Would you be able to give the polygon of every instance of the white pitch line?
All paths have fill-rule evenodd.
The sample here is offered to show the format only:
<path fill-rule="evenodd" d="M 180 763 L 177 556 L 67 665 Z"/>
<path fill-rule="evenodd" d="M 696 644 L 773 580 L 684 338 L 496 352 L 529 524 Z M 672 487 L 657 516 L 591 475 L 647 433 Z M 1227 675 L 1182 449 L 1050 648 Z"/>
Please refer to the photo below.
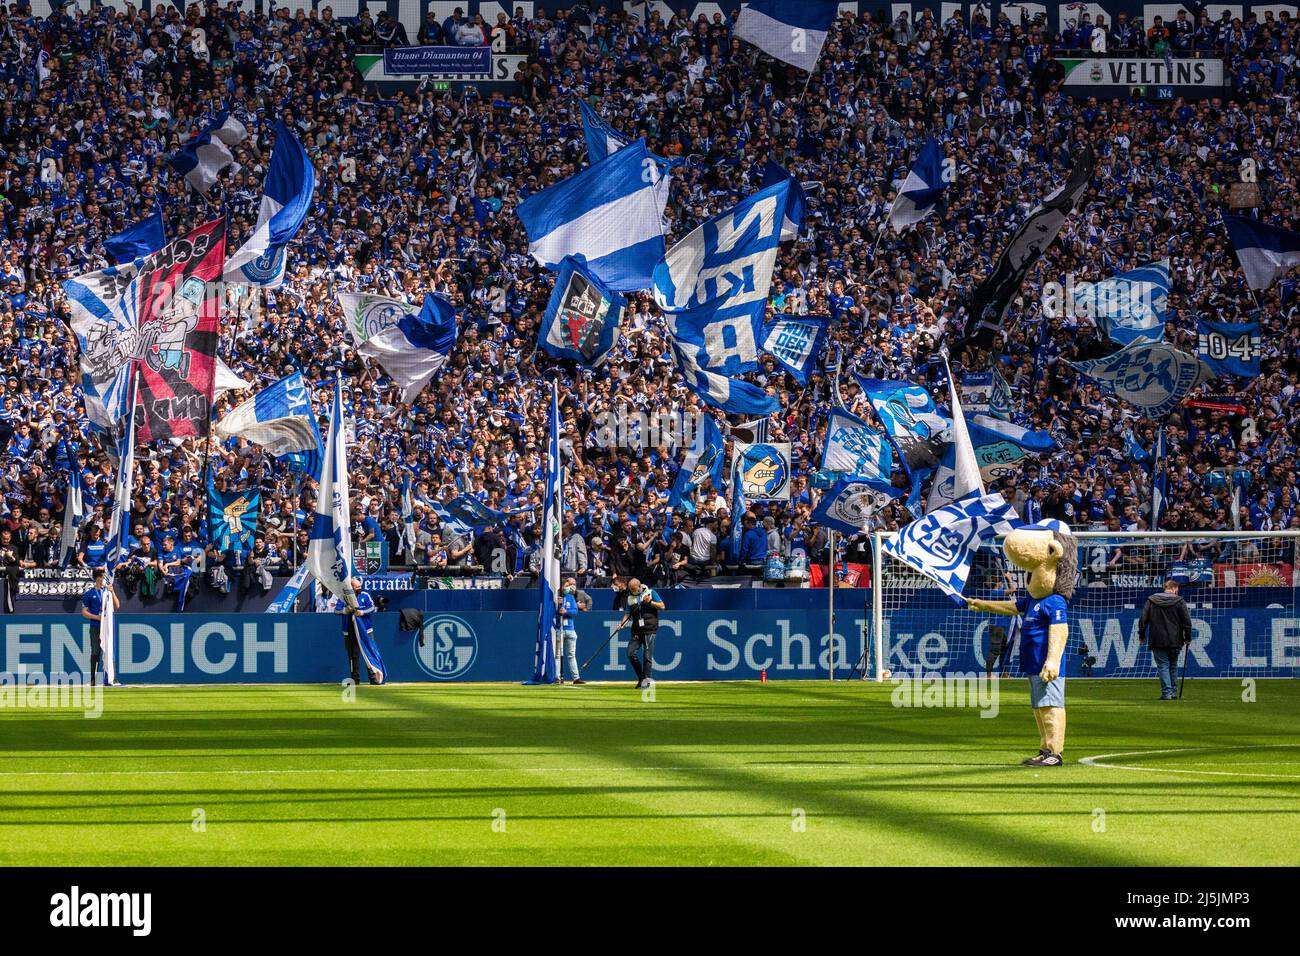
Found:
<path fill-rule="evenodd" d="M 23 771 L 1 771 L 0 777 L 67 776 L 80 777 L 136 775 L 163 776 L 214 775 L 379 774 L 540 773 L 614 773 L 643 772 L 682 772 L 714 769 L 743 770 L 815 769 L 820 770 L 878 770 L 922 768 L 967 769 L 976 767 L 994 770 L 1005 769 L 1005 765 L 987 764 L 920 763 L 901 765 L 848 764 L 836 763 L 819 764 L 778 764 L 737 765 L 721 768 L 690 766 L 572 767 L 488 767 L 476 768 L 454 767 L 406 768 L 330 768 L 312 769 L 300 768 L 160 770 Z"/>
<path fill-rule="evenodd" d="M 1162 768 L 1104 763 L 1100 762 L 1108 759 L 1151 755 L 1198 752 L 1209 750 L 1242 750 L 1265 749 L 1276 747 L 1293 747 L 1297 745 L 1283 744 L 1261 745 L 1205 748 L 1201 747 L 1160 749 L 1113 753 L 1081 758 L 1079 764 L 1108 769 L 1113 769 L 1139 772 L 1262 778 L 1285 779 L 1300 779 L 1300 775 L 1259 773 L 1232 771 L 1197 770 L 1176 768 Z"/>

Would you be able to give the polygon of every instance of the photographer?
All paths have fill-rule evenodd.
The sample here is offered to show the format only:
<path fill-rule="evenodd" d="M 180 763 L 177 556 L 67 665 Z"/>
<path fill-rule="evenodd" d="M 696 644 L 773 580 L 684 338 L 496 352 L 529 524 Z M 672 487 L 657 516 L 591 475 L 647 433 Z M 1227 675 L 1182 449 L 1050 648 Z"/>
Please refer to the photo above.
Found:
<path fill-rule="evenodd" d="M 631 623 L 632 635 L 627 651 L 628 661 L 638 678 L 637 687 L 644 688 L 652 685 L 653 659 L 654 644 L 659 622 L 659 614 L 666 606 L 654 591 L 646 587 L 636 577 L 627 581 L 624 599 L 624 616 L 616 631 Z"/>

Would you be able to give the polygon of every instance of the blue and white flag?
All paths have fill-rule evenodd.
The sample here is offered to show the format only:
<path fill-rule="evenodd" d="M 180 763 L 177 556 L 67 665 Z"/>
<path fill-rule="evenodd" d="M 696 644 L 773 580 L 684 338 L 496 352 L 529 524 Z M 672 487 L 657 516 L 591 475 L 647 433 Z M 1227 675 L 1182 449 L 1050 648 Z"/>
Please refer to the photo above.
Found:
<path fill-rule="evenodd" d="M 76 554 L 79 540 L 80 527 L 85 515 L 84 496 L 82 472 L 69 452 L 68 461 L 69 468 L 67 488 L 65 496 L 59 567 L 66 568 Z"/>
<path fill-rule="evenodd" d="M 859 534 L 867 530 L 871 517 L 895 499 L 901 497 L 905 492 L 895 488 L 886 478 L 859 476 L 838 479 L 822 496 L 811 516 L 813 522 L 847 535 Z"/>
<path fill-rule="evenodd" d="M 1004 421 L 1011 421 L 1014 416 L 1015 406 L 1013 393 L 1010 386 L 998 365 L 994 364 L 992 371 L 992 384 L 989 397 L 989 415 Z"/>
<path fill-rule="evenodd" d="M 1000 494 L 982 496 L 974 493 L 912 521 L 883 546 L 883 551 L 932 580 L 957 603 L 962 603 L 961 593 L 964 588 L 973 556 L 977 549 L 1022 525 L 1015 511 Z"/>
<path fill-rule="evenodd" d="M 527 198 L 516 211 L 525 227 L 534 259 L 548 269 L 557 269 L 567 256 L 584 256 L 590 271 L 614 291 L 627 292 L 649 287 L 657 265 L 664 257 L 665 246 L 656 185 L 661 176 L 642 139 L 551 187 Z"/>
<path fill-rule="evenodd" d="M 1158 531 L 1165 507 L 1167 495 L 1167 471 L 1164 430 L 1163 426 L 1158 429 L 1154 451 L 1151 457 L 1151 475 L 1152 495 L 1149 531 Z"/>
<path fill-rule="evenodd" d="M 864 421 L 843 408 L 834 407 L 829 414 L 826 427 L 826 435 L 820 469 L 827 472 L 881 479 L 887 484 L 893 467 L 893 454 L 887 437 L 874 430 Z"/>
<path fill-rule="evenodd" d="M 296 569 L 294 573 L 272 602 L 267 606 L 266 613 L 287 613 L 293 610 L 299 595 L 307 580 L 309 569 L 308 565 L 304 563 Z"/>
<path fill-rule="evenodd" d="M 531 510 L 527 508 L 510 511 L 500 511 L 492 508 L 471 495 L 461 494 L 446 502 L 427 502 L 428 506 L 438 519 L 441 525 L 460 535 L 471 533 L 477 530 L 504 525 L 514 515 Z"/>
<path fill-rule="evenodd" d="M 802 0 L 796 3 L 789 0 L 752 0 L 741 7 L 734 26 L 734 34 L 757 47 L 774 58 L 811 73 L 814 69 L 839 8 L 839 0 Z"/>
<path fill-rule="evenodd" d="M 596 164 L 632 144 L 636 140 L 624 136 L 603 119 L 598 112 L 584 100 L 579 100 L 583 128 L 588 150 L 588 163 Z M 654 162 L 658 179 L 654 182 L 659 214 L 661 218 L 670 198 L 671 186 L 671 169 L 680 164 L 681 160 L 669 160 L 651 153 L 646 153 Z"/>
<path fill-rule="evenodd" d="M 1209 372 L 1196 357 L 1181 351 L 1167 343 L 1137 342 L 1101 359 L 1070 363 L 1075 369 L 1092 379 L 1107 393 L 1132 405 L 1149 417 L 1164 415 L 1179 405 L 1193 388 L 1210 377 Z"/>
<path fill-rule="evenodd" d="M 416 552 L 417 539 L 411 476 L 408 472 L 403 479 L 401 498 L 402 538 L 401 542 L 403 550 L 408 559 L 413 559 Z"/>
<path fill-rule="evenodd" d="M 1125 453 L 1129 460 L 1138 464 L 1146 463 L 1150 460 L 1151 454 L 1137 440 L 1131 427 L 1125 429 L 1122 436 L 1125 446 Z"/>
<path fill-rule="evenodd" d="M 272 384 L 238 406 L 216 423 L 215 434 L 223 440 L 240 436 L 260 446 L 276 459 L 299 453 L 305 454 L 318 464 L 322 450 L 322 437 L 307 387 L 300 372 L 296 371 Z M 308 466 L 306 470 L 314 476 L 316 469 Z"/>
<path fill-rule="evenodd" d="M 706 370 L 732 376 L 756 370 L 758 363 L 758 344 L 774 271 L 790 184 L 788 179 L 762 189 L 729 210 L 700 225 L 669 251 L 654 271 L 653 294 L 657 305 L 664 311 L 674 339 L 681 347 L 693 349 L 697 363 Z"/>
<path fill-rule="evenodd" d="M 100 625 L 102 655 L 101 660 L 107 684 L 117 684 L 115 656 L 115 615 L 113 587 L 116 570 L 129 554 L 129 547 L 131 503 L 134 487 L 136 429 L 134 418 L 134 410 L 138 393 L 138 372 L 133 365 L 128 375 L 127 393 L 128 397 L 116 440 L 117 466 L 113 489 L 113 502 L 107 534 L 106 576 Z"/>
<path fill-rule="evenodd" d="M 561 459 L 559 437 L 560 419 L 558 407 L 558 392 L 556 384 L 552 380 L 548 421 L 549 437 L 540 577 L 541 597 L 533 683 L 544 684 L 554 683 L 558 677 L 556 653 L 556 641 L 561 625 L 558 613 L 560 602 L 563 507 L 563 467 Z"/>
<path fill-rule="evenodd" d="M 96 431 L 114 433 L 129 408 L 129 369 L 138 347 L 138 295 L 131 290 L 138 279 L 133 265 L 121 268 L 113 266 L 64 281 L 62 285 L 69 306 L 71 325 L 79 346 L 83 400 L 88 420 Z"/>
<path fill-rule="evenodd" d="M 267 172 L 257 221 L 252 234 L 238 250 L 226 260 L 224 281 L 234 283 L 244 282 L 269 288 L 279 287 L 283 283 L 287 259 L 287 244 L 298 233 L 310 211 L 315 187 L 315 170 L 306 152 L 297 138 L 282 121 L 277 121 L 275 142 Z"/>
<path fill-rule="evenodd" d="M 1257 290 L 1267 289 L 1290 269 L 1300 264 L 1300 234 L 1241 216 L 1223 215 L 1224 223 L 1250 288 Z"/>
<path fill-rule="evenodd" d="M 1170 264 L 1168 259 L 1144 265 L 1101 282 L 1080 284 L 1073 289 L 1073 315 L 1095 319 L 1111 339 L 1121 345 L 1128 345 L 1136 341 L 1161 341 L 1164 336 L 1164 328 L 1168 315 L 1168 299 L 1170 288 Z"/>
<path fill-rule="evenodd" d="M 775 442 L 749 444 L 739 441 L 733 441 L 732 478 L 741 484 L 744 498 L 749 501 L 765 502 L 778 501 L 788 501 L 790 497 L 791 459 L 791 443 Z"/>
<path fill-rule="evenodd" d="M 1215 374 L 1249 378 L 1257 377 L 1261 372 L 1262 349 L 1261 340 L 1261 324 L 1257 321 L 1242 323 L 1228 323 L 1199 320 L 1198 325 L 1198 356 Z"/>
<path fill-rule="evenodd" d="M 988 416 L 974 415 L 966 425 L 974 461 L 981 481 L 996 481 L 1016 474 L 1025 458 L 1052 451 L 1055 447 L 1055 441 L 1048 432 L 1032 430 Z M 926 510 L 933 510 L 965 496 L 956 480 L 956 442 L 945 456 L 944 462 L 935 473 Z"/>
<path fill-rule="evenodd" d="M 375 359 L 402 390 L 402 401 L 411 404 L 436 372 L 446 363 L 457 337 L 456 313 L 452 302 L 441 296 L 428 293 L 419 313 L 408 313 L 392 325 L 375 333 L 357 347 L 358 353 Z"/>
<path fill-rule="evenodd" d="M 721 491 L 725 464 L 725 442 L 719 426 L 710 415 L 702 415 L 691 445 L 685 452 L 670 493 L 669 506 L 674 510 L 679 509 L 689 514 L 695 514 L 695 495 L 706 481 L 710 481 L 715 490 Z"/>
<path fill-rule="evenodd" d="M 205 195 L 216 181 L 220 172 L 235 162 L 231 148 L 247 139 L 247 129 L 234 117 L 223 113 L 217 115 L 213 122 L 183 147 L 166 158 L 169 165 L 179 172 L 194 189 Z"/>
<path fill-rule="evenodd" d="M 895 233 L 901 233 L 909 227 L 917 224 L 936 211 L 943 192 L 951 183 L 953 175 L 939 144 L 933 137 L 928 137 L 907 177 L 900 188 L 889 215 L 889 224 Z"/>
<path fill-rule="evenodd" d="M 626 300 L 623 296 L 610 290 L 588 269 L 581 258 L 567 256 L 559 265 L 555 286 L 539 329 L 538 347 L 553 357 L 573 360 L 587 367 L 596 368 L 602 364 L 616 343 Z"/>
<path fill-rule="evenodd" d="M 765 168 L 762 186 L 767 187 L 782 181 L 789 181 L 790 185 L 786 207 L 783 218 L 781 241 L 796 240 L 807 215 L 808 202 L 805 189 L 784 167 L 774 161 L 769 160 Z"/>
<path fill-rule="evenodd" d="M 730 515 L 731 525 L 726 552 L 731 563 L 739 563 L 741 550 L 742 530 L 742 519 L 747 507 L 743 486 L 735 466 L 738 462 L 733 453 L 733 461 L 729 479 L 731 492 L 730 507 Z"/>
<path fill-rule="evenodd" d="M 687 386 L 706 403 L 728 414 L 741 415 L 768 415 L 780 409 L 780 401 L 755 384 L 724 374 L 707 370 L 700 365 L 695 347 L 685 347 L 674 339 L 672 343 L 673 356 Z"/>
<path fill-rule="evenodd" d="M 800 316 L 778 315 L 762 326 L 761 349 L 775 357 L 781 366 L 788 370 L 801 385 L 806 385 L 818 358 L 823 350 L 830 321 L 830 316 Z"/>
<path fill-rule="evenodd" d="M 907 473 L 924 475 L 940 465 L 953 434 L 953 421 L 940 413 L 928 392 L 920 386 L 902 381 L 868 379 L 858 376 L 858 381 L 896 449 Z"/>
<path fill-rule="evenodd" d="M 167 244 L 165 228 L 161 210 L 152 216 L 131 225 L 120 232 L 103 240 L 104 249 L 111 261 L 119 266 L 147 256 L 151 253 L 160 250 Z"/>
<path fill-rule="evenodd" d="M 991 394 L 993 386 L 993 377 L 992 372 L 982 372 L 968 373 L 961 375 L 959 389 L 963 410 L 969 412 L 985 412 L 989 410 Z"/>
<path fill-rule="evenodd" d="M 344 317 L 344 328 L 352 343 L 356 346 L 363 344 L 372 336 L 396 324 L 416 309 L 406 301 L 365 293 L 338 291 L 336 295 Z"/>
<path fill-rule="evenodd" d="M 350 521 L 350 501 L 341 381 L 336 379 L 327 438 L 307 550 L 307 563 L 313 576 L 330 594 L 350 607 L 356 607 L 356 597 L 350 582 L 354 576 Z"/>

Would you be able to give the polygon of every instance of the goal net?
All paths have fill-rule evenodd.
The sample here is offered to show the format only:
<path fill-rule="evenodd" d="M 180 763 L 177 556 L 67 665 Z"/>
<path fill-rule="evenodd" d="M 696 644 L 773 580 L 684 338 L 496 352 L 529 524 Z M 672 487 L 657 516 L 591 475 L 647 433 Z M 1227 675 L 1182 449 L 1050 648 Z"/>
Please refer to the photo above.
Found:
<path fill-rule="evenodd" d="M 1156 671 L 1149 649 L 1139 643 L 1139 618 L 1147 598 L 1170 577 L 1179 581 L 1194 624 L 1186 671 L 1188 677 L 1300 677 L 1300 610 L 1297 606 L 1297 584 L 1300 579 L 1300 532 L 1165 533 L 1078 532 L 1079 581 L 1070 604 L 1069 635 L 1062 672 L 1071 677 L 1155 677 Z M 977 614 L 960 607 L 930 580 L 882 551 L 889 533 L 873 535 L 871 635 L 875 676 L 907 676 L 916 672 L 954 674 L 991 673 L 1018 678 L 1019 628 L 1013 617 Z M 1025 574 L 1004 560 L 1000 547 L 978 551 L 963 594 L 969 598 L 1001 600 L 1024 594 Z"/>

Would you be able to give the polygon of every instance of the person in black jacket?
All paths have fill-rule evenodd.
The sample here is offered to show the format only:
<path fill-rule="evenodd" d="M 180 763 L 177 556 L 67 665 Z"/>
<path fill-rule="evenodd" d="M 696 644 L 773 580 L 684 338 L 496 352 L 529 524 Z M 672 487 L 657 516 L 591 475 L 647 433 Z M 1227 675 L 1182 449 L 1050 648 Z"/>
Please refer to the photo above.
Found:
<path fill-rule="evenodd" d="M 1179 595 L 1179 583 L 1172 579 L 1166 579 L 1163 591 L 1149 597 L 1143 609 L 1139 624 L 1139 642 L 1150 647 L 1161 685 L 1161 700 L 1172 700 L 1176 698 L 1176 674 L 1180 650 L 1192 640 L 1192 621 L 1185 602 Z"/>
<path fill-rule="evenodd" d="M 642 584 L 637 578 L 631 578 L 627 583 L 623 601 L 624 616 L 616 631 L 632 623 L 632 636 L 627 648 L 628 660 L 636 675 L 638 688 L 648 688 L 653 682 L 653 663 L 654 645 L 659 623 L 659 613 L 666 607 L 656 592 Z"/>

